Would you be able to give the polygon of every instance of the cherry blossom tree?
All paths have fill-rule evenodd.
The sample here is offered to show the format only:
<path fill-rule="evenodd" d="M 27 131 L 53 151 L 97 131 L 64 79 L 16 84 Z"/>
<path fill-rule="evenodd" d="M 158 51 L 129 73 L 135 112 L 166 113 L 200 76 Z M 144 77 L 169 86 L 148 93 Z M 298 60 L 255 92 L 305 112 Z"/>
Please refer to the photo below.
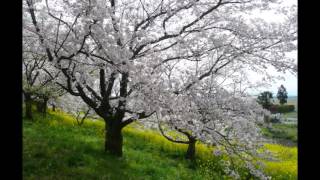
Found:
<path fill-rule="evenodd" d="M 71 95 L 72 94 L 65 94 L 57 99 L 55 103 L 55 105 L 64 111 L 72 115 L 76 121 L 79 126 L 83 125 L 85 119 L 90 118 L 95 116 L 95 114 L 91 107 L 82 101 L 80 97 Z"/>
<path fill-rule="evenodd" d="M 178 64 L 170 71 L 177 75 L 183 76 L 189 73 L 195 64 L 189 62 L 198 62 L 197 73 L 188 76 L 181 81 L 172 82 L 174 94 L 182 94 L 212 74 L 219 74 L 225 69 L 232 69 L 241 65 L 249 68 L 260 73 L 266 73 L 265 68 L 270 65 L 275 67 L 279 71 L 296 71 L 296 65 L 293 60 L 285 56 L 285 52 L 295 51 L 296 31 L 296 22 L 295 9 L 290 9 L 284 13 L 285 21 L 277 23 L 269 23 L 261 19 L 253 18 L 249 14 L 255 10 L 268 10 L 273 5 L 277 5 L 277 0 L 190 0 L 186 1 L 172 0 L 151 1 L 111 0 L 107 1 L 95 0 L 68 1 L 60 0 L 52 1 L 24 0 L 24 11 L 30 19 L 24 23 L 24 29 L 37 35 L 42 48 L 52 66 L 64 75 L 55 82 L 73 96 L 78 96 L 104 120 L 106 125 L 105 150 L 117 156 L 122 156 L 122 128 L 139 119 L 147 118 L 156 112 L 158 106 L 152 104 L 159 87 L 164 81 L 167 65 Z"/>
<path fill-rule="evenodd" d="M 27 119 L 32 119 L 32 104 L 36 103 L 38 111 L 44 115 L 46 114 L 47 104 L 48 100 L 59 96 L 63 93 L 62 89 L 55 84 L 54 81 L 58 76 L 60 72 L 52 70 L 48 71 L 47 68 L 52 69 L 48 62 L 46 54 L 42 52 L 37 36 L 33 36 L 30 33 L 24 32 L 23 51 L 22 69 L 23 71 L 23 91 L 25 106 L 25 114 Z"/>
<path fill-rule="evenodd" d="M 25 112 L 26 118 L 31 119 L 33 118 L 32 113 L 32 102 L 35 97 L 34 96 L 35 87 L 34 85 L 36 80 L 39 75 L 39 73 L 38 69 L 40 69 L 43 65 L 44 61 L 42 58 L 38 57 L 32 57 L 32 59 L 31 60 L 24 56 L 23 63 L 23 72 L 24 70 L 23 77 L 23 93 L 25 105 Z"/>
<path fill-rule="evenodd" d="M 161 134 L 167 139 L 173 142 L 178 143 L 188 144 L 188 148 L 186 154 L 186 158 L 194 160 L 196 151 L 195 145 L 196 141 L 200 141 L 206 144 L 215 145 L 215 150 L 214 155 L 226 154 L 230 158 L 227 162 L 231 166 L 228 168 L 233 170 L 227 173 L 237 174 L 234 161 L 239 158 L 250 170 L 252 174 L 258 177 L 265 177 L 260 168 L 255 168 L 254 161 L 258 158 L 266 158 L 270 155 L 262 151 L 264 139 L 261 134 L 259 125 L 264 124 L 264 116 L 271 114 L 262 108 L 253 98 L 242 93 L 237 93 L 228 91 L 222 87 L 220 83 L 212 80 L 206 80 L 191 89 L 187 92 L 179 94 L 171 94 L 167 93 L 161 96 L 156 104 L 160 106 L 157 116 Z M 165 132 L 171 129 L 175 131 L 183 136 L 174 137 Z M 167 125 L 165 131 L 162 127 L 162 124 Z"/>

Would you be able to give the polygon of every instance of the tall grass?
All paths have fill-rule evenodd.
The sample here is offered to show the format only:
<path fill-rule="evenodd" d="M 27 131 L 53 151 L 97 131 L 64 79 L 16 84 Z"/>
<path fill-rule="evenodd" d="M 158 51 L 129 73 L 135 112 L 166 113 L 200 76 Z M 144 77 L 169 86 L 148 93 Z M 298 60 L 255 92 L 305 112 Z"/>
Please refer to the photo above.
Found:
<path fill-rule="evenodd" d="M 219 159 L 212 155 L 212 148 L 200 143 L 196 143 L 196 151 L 197 161 L 195 162 L 183 159 L 188 145 L 180 144 L 176 144 L 168 141 L 158 133 L 152 130 L 143 128 L 136 124 L 130 125 L 123 129 L 124 141 L 124 156 L 120 158 L 113 157 L 107 154 L 103 151 L 104 141 L 104 122 L 100 120 L 86 120 L 82 126 L 78 126 L 75 120 L 69 115 L 62 112 L 54 112 L 50 111 L 46 117 L 36 114 L 35 115 L 34 121 L 23 119 L 23 175 L 24 179 L 130 179 L 218 179 L 229 179 L 223 172 Z M 274 145 L 268 144 L 267 147 L 278 155 L 279 159 L 275 162 L 267 162 L 266 173 L 272 175 L 273 179 L 296 179 L 297 175 L 297 165 L 296 148 L 291 148 L 278 145 Z"/>

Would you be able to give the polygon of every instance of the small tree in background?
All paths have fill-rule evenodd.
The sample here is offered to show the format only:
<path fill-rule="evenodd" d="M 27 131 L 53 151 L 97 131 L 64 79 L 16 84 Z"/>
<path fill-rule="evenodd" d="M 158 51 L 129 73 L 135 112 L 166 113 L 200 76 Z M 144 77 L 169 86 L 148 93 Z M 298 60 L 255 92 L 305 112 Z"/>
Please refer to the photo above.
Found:
<path fill-rule="evenodd" d="M 68 94 L 65 94 L 59 98 L 54 102 L 56 106 L 62 109 L 66 112 L 72 115 L 73 115 L 74 118 L 79 126 L 81 126 L 83 125 L 85 120 L 89 118 L 93 118 L 96 114 L 95 114 L 93 109 L 81 100 L 79 97 Z"/>
<path fill-rule="evenodd" d="M 283 105 L 283 104 L 287 103 L 288 94 L 285 87 L 282 85 L 278 88 L 277 99 L 278 99 L 280 104 Z"/>
<path fill-rule="evenodd" d="M 272 102 L 273 96 L 272 92 L 268 91 L 265 91 L 263 92 L 258 96 L 257 101 L 264 109 L 270 109 L 270 107 L 271 107 L 273 103 Z"/>

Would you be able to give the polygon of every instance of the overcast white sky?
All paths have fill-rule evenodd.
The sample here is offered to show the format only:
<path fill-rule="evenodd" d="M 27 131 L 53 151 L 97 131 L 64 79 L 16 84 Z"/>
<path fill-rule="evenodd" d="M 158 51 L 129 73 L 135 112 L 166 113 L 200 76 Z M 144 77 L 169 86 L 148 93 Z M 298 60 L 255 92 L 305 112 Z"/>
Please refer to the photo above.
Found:
<path fill-rule="evenodd" d="M 275 74 L 282 75 L 286 79 L 284 80 L 276 80 L 276 82 L 271 83 L 271 86 L 269 87 L 261 88 L 257 90 L 247 91 L 251 94 L 255 95 L 263 91 L 269 91 L 273 92 L 274 96 L 277 92 L 278 91 L 278 87 L 280 87 L 281 83 L 285 87 L 288 93 L 288 96 L 297 96 L 297 78 L 296 76 L 291 74 L 292 73 L 280 74 L 273 70 L 271 70 L 269 71 Z M 250 73 L 249 77 L 250 81 L 262 81 L 262 76 L 260 76 L 255 73 Z"/>
<path fill-rule="evenodd" d="M 281 84 L 285 87 L 288 93 L 288 96 L 297 96 L 297 74 L 295 75 L 289 72 L 285 73 L 281 73 L 277 72 L 274 68 L 270 68 L 269 66 L 268 71 L 269 73 L 275 76 L 281 76 L 285 79 L 283 80 L 275 80 L 275 82 L 270 82 L 270 86 L 269 87 L 261 88 L 257 90 L 247 91 L 251 94 L 255 94 L 254 95 L 258 94 L 263 91 L 269 91 L 273 92 L 274 96 L 276 94 Z M 248 72 L 249 76 L 249 80 L 252 82 L 257 82 L 262 81 L 263 76 L 258 74 L 254 72 Z M 296 59 L 296 63 L 297 61 L 297 52 L 294 52 L 289 55 L 289 56 Z"/>
<path fill-rule="evenodd" d="M 281 74 L 272 69 L 268 71 L 274 75 L 281 75 L 286 79 L 284 80 L 279 80 L 274 83 L 272 83 L 270 87 L 266 88 L 262 88 L 257 91 L 253 91 L 249 93 L 256 94 L 266 90 L 273 92 L 275 95 L 278 91 L 278 87 L 282 84 L 287 90 L 289 96 L 297 96 L 297 76 L 295 75 L 290 74 L 292 73 Z M 257 12 L 255 15 L 267 20 L 272 21 L 281 21 L 281 16 L 276 15 L 272 12 Z M 250 73 L 249 79 L 253 81 L 261 81 L 262 77 L 255 73 Z M 297 5 L 297 1 L 295 0 L 283 0 L 283 5 L 285 6 L 289 6 L 294 4 Z M 295 58 L 297 63 L 297 52 L 290 53 L 290 57 Z"/>

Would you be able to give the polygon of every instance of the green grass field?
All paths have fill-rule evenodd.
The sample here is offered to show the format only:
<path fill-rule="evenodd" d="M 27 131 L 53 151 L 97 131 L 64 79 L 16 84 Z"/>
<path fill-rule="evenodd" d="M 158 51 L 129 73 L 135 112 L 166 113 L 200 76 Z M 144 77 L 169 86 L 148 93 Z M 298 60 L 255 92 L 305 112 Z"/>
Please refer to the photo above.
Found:
<path fill-rule="evenodd" d="M 297 144 L 297 124 L 280 124 L 276 123 L 271 125 L 273 126 L 269 128 L 262 128 L 262 131 L 265 136 L 274 140 L 279 143 L 288 145 L 292 146 L 296 146 Z"/>
<path fill-rule="evenodd" d="M 212 147 L 208 147 L 202 144 L 197 144 L 197 165 L 183 158 L 186 150 L 186 145 L 175 144 L 168 141 L 155 131 L 140 129 L 137 124 L 131 125 L 123 130 L 124 138 L 124 156 L 120 158 L 113 157 L 105 153 L 103 149 L 104 141 L 104 123 L 101 121 L 86 121 L 83 126 L 77 126 L 75 121 L 69 116 L 63 113 L 51 112 L 44 118 L 35 113 L 35 121 L 31 121 L 23 118 L 23 179 L 82 179 L 86 180 L 91 179 L 141 180 L 150 179 L 202 179 L 227 179 L 222 170 L 218 159 L 212 156 Z M 278 157 L 278 161 L 271 162 L 267 162 L 266 173 L 270 175 L 275 179 L 297 179 L 297 148 L 268 144 L 268 148 Z"/>
<path fill-rule="evenodd" d="M 283 117 L 288 118 L 298 118 L 297 112 L 288 112 L 290 113 L 285 113 L 284 112 Z"/>

